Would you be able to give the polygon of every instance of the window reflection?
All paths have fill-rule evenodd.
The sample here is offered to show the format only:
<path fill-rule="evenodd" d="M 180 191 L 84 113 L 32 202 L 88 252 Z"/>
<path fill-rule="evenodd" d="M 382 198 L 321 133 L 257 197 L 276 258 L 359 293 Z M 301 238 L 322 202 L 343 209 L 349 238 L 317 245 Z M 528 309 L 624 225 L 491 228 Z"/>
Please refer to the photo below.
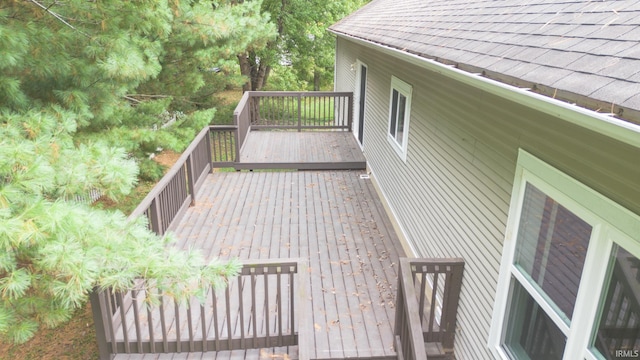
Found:
<path fill-rule="evenodd" d="M 569 320 L 572 316 L 592 229 L 590 225 L 531 184 L 527 184 L 518 234 L 518 239 L 515 262 L 546 294 L 564 314 Z"/>
<path fill-rule="evenodd" d="M 511 355 L 512 358 L 537 360 L 558 360 L 562 359 L 566 342 L 566 337 L 538 304 L 518 282 L 514 280 L 514 291 L 510 308 L 509 322 L 508 331 L 506 335 L 505 348 Z"/>
<path fill-rule="evenodd" d="M 607 359 L 612 359 L 624 357 L 640 357 L 640 260 L 621 247 L 614 252 L 614 259 L 608 284 L 598 328 L 593 344 L 599 353 Z"/>

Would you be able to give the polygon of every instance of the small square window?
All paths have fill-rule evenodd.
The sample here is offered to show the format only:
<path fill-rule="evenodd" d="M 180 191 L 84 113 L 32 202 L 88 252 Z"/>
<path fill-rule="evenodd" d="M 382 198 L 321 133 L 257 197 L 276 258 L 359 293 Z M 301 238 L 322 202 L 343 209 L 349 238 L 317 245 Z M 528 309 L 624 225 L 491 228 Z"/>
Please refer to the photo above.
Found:
<path fill-rule="evenodd" d="M 389 123 L 388 134 L 388 139 L 392 146 L 401 158 L 406 162 L 407 147 L 411 104 L 412 86 L 395 77 L 392 77 L 391 86 Z"/>

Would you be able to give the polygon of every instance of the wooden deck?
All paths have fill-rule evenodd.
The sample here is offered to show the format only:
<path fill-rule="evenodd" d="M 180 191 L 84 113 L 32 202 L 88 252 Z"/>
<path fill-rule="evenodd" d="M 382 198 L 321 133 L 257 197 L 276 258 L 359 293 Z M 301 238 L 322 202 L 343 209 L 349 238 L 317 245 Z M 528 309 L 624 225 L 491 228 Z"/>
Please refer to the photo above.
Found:
<path fill-rule="evenodd" d="M 284 131 L 250 131 L 240 152 L 240 162 L 237 167 L 241 169 L 277 168 L 286 169 L 328 169 L 332 170 L 341 169 L 366 169 L 366 160 L 352 133 L 345 131 L 312 131 L 306 132 Z"/>
<path fill-rule="evenodd" d="M 395 357 L 393 334 L 398 257 L 405 255 L 369 179 L 360 179 L 361 171 L 306 171 L 302 172 L 217 172 L 207 177 L 198 195 L 198 204 L 188 210 L 175 230 L 179 242 L 175 245 L 184 249 L 191 247 L 200 249 L 207 258 L 217 257 L 224 259 L 235 257 L 242 259 L 305 258 L 309 261 L 308 273 L 310 285 L 307 309 L 312 309 L 311 332 L 314 338 L 313 359 L 339 359 L 355 357 L 365 359 L 382 359 Z M 261 350 L 269 358 L 278 358 L 277 349 Z M 163 355 L 170 360 L 181 354 Z M 145 356 L 130 359 L 165 358 Z M 128 355 L 118 355 L 117 359 L 129 359 Z M 241 356 L 254 358 L 248 351 Z M 295 358 L 295 354 L 287 354 L 287 358 Z"/>
<path fill-rule="evenodd" d="M 131 219 L 141 216 L 148 218 L 150 229 L 159 235 L 174 231 L 177 242 L 172 245 L 183 249 L 199 249 L 206 258 L 238 258 L 243 261 L 241 273 L 222 292 L 209 291 L 203 303 L 178 304 L 165 294 L 157 305 L 145 306 L 147 290 L 136 289 L 114 294 L 108 289 L 91 293 L 91 299 L 101 359 L 135 360 L 166 359 L 362 359 L 389 360 L 398 358 L 393 346 L 422 360 L 428 356 L 421 344 L 421 325 L 412 320 L 428 305 L 421 296 L 419 306 L 410 280 L 397 282 L 398 276 L 405 254 L 368 176 L 360 176 L 367 163 L 350 129 L 352 122 L 351 93 L 296 93 L 268 94 L 247 92 L 236 109 L 233 126 L 209 126 L 203 129 L 162 179 L 131 214 Z M 283 109 L 295 110 L 292 124 L 262 124 L 263 115 L 256 117 L 254 98 L 294 98 Z M 332 119 L 319 122 L 300 110 L 306 104 L 333 104 Z M 423 259 L 433 267 L 424 270 L 431 276 L 461 277 L 450 270 L 449 263 Z M 305 171 L 210 172 L 214 168 L 256 169 L 296 169 Z M 448 331 L 434 336 L 436 342 L 454 338 Z M 437 321 L 430 310 L 429 335 Z M 402 331 L 393 335 L 396 318 Z M 420 261 L 407 265 L 417 272 Z M 449 325 L 445 329 L 456 329 L 454 316 Z M 260 110 L 270 108 L 260 99 Z M 408 279 L 416 279 L 409 271 Z"/>

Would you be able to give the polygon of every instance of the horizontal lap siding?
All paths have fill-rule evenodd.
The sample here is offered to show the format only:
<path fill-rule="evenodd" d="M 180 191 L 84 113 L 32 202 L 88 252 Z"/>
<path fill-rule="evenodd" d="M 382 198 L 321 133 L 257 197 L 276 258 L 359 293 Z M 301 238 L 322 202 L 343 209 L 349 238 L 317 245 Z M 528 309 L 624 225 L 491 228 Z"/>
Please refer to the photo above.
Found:
<path fill-rule="evenodd" d="M 440 75 L 339 38 L 336 67 L 337 91 L 353 91 L 355 84 L 355 63 L 358 58 L 369 66 L 365 115 L 364 151 L 370 168 L 406 237 L 420 257 L 464 257 L 466 264 L 458 318 L 458 332 L 455 348 L 457 359 L 491 358 L 486 345 L 490 324 L 518 150 L 521 147 L 634 211 L 640 214 L 640 152 L 636 149 L 541 113 L 505 101 L 492 95 L 452 81 Z M 407 162 L 402 162 L 387 140 L 390 82 L 393 75 L 413 85 L 413 92 Z"/>

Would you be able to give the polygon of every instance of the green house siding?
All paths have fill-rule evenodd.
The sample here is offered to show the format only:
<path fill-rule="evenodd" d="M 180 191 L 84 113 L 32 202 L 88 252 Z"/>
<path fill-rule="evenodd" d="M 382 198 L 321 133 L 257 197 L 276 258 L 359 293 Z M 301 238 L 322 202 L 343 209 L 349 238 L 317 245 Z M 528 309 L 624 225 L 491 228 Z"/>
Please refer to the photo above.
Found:
<path fill-rule="evenodd" d="M 634 212 L 640 215 L 640 149 L 611 138 L 510 101 L 347 39 L 339 37 L 337 41 L 336 91 L 353 91 L 355 86 L 355 62 L 359 59 L 368 65 L 368 83 L 365 116 L 364 150 L 370 168 L 408 241 L 420 257 L 463 257 L 467 263 L 465 272 L 458 319 L 459 331 L 456 338 L 456 356 L 460 359 L 492 358 L 486 345 L 488 336 L 517 158 L 520 147 Z M 390 82 L 393 75 L 413 86 L 413 94 L 407 158 L 404 163 L 387 140 Z"/>

